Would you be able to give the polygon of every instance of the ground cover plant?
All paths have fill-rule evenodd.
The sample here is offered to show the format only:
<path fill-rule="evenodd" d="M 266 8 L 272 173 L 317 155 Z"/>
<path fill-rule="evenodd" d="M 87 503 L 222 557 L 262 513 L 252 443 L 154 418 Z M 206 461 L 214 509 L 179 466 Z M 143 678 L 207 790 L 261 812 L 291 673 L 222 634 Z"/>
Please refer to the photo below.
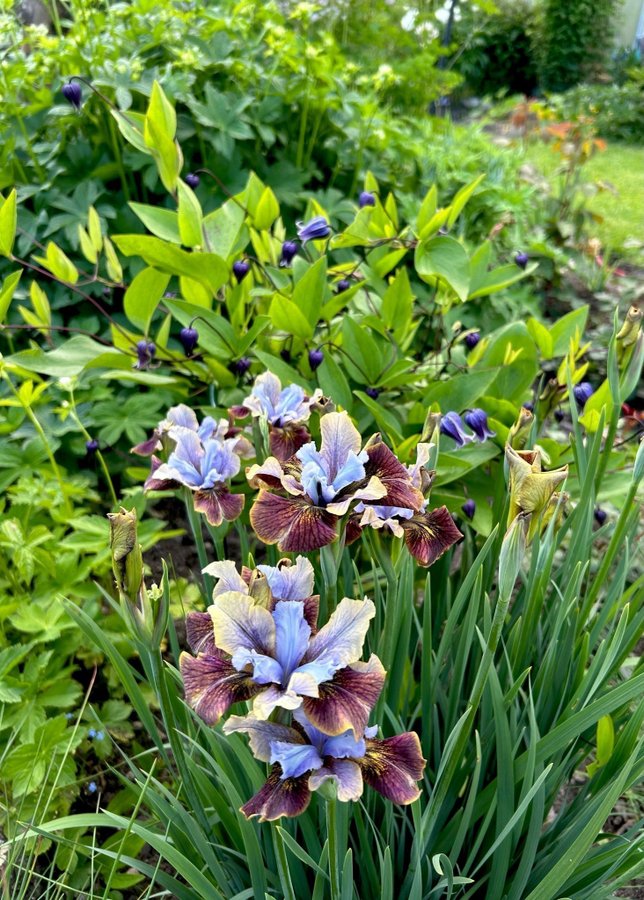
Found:
<path fill-rule="evenodd" d="M 644 359 L 641 307 L 613 309 L 609 339 L 589 344 L 593 310 L 582 304 L 555 320 L 544 317 L 532 292 L 544 254 L 476 228 L 476 208 L 485 217 L 485 180 L 475 171 L 449 191 L 428 181 L 417 199 L 399 197 L 370 170 L 343 197 L 327 191 L 285 199 L 263 173 L 245 172 L 238 184 L 184 161 L 191 136 L 161 83 L 152 80 L 145 109 L 99 108 L 145 171 L 149 189 L 110 221 L 86 200 L 70 236 L 20 231 L 33 206 L 27 192 L 4 190 L 0 208 L 3 446 L 1 714 L 3 889 L 8 897 L 373 897 L 604 898 L 642 873 L 643 832 L 635 793 L 644 768 L 641 642 L 644 606 L 639 494 L 644 468 L 640 416 L 632 404 Z M 90 86 L 73 78 L 63 84 L 66 100 L 84 109 Z M 629 813 L 622 834 L 609 828 L 611 812 L 627 799 Z"/>

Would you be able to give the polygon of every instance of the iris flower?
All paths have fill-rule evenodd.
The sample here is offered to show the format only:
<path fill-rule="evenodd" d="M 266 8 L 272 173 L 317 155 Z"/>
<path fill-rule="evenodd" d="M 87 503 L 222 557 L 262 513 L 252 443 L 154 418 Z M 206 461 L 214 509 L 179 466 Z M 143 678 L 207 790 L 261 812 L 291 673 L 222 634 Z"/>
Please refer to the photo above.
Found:
<path fill-rule="evenodd" d="M 154 453 L 163 449 L 163 439 L 177 429 L 185 429 L 195 432 L 201 440 L 211 438 L 222 439 L 227 436 L 230 426 L 226 419 L 215 420 L 207 415 L 200 424 L 194 411 L 185 404 L 179 404 L 169 410 L 165 418 L 155 429 L 151 437 L 146 441 L 134 447 L 131 452 L 143 456 L 150 456 Z"/>
<path fill-rule="evenodd" d="M 383 686 L 385 673 L 380 660 L 373 654 L 367 662 L 360 661 L 366 633 L 375 608 L 371 600 L 357 601 L 344 597 L 325 626 L 316 631 L 317 610 L 298 600 L 278 600 L 270 610 L 259 604 L 247 593 L 228 591 L 216 596 L 210 609 L 211 627 L 207 627 L 202 614 L 188 619 L 188 640 L 197 657 L 182 653 L 180 664 L 187 702 L 207 724 L 215 724 L 231 705 L 237 701 L 253 699 L 253 713 L 259 719 L 267 719 L 277 707 L 292 710 L 302 708 L 312 723 L 329 735 L 338 735 L 351 728 L 357 736 L 362 733 Z"/>
<path fill-rule="evenodd" d="M 413 802 L 421 793 L 416 783 L 422 778 L 425 765 L 417 734 L 409 732 L 382 740 L 375 739 L 378 727 L 364 728 L 357 734 L 350 729 L 332 737 L 319 730 L 302 711 L 296 711 L 292 727 L 260 720 L 251 714 L 245 717 L 233 716 L 224 724 L 224 733 L 242 732 L 249 735 L 251 749 L 256 758 L 272 765 L 266 784 L 240 809 L 247 818 L 258 816 L 261 821 L 272 821 L 283 816 L 294 817 L 304 812 L 310 803 L 311 794 L 330 779 L 335 783 L 338 799 L 343 802 L 356 801 L 362 796 L 364 781 L 392 802 L 405 805 Z"/>
<path fill-rule="evenodd" d="M 246 473 L 252 486 L 261 488 L 250 514 L 250 521 L 257 535 L 265 544 L 276 544 L 283 552 L 305 552 L 315 550 L 332 542 L 337 537 L 339 520 L 347 514 L 353 503 L 380 501 L 385 505 L 419 508 L 424 500 L 422 494 L 413 484 L 409 473 L 377 435 L 361 450 L 361 436 L 345 412 L 332 412 L 320 418 L 321 441 L 319 449 L 314 441 L 304 444 L 284 466 L 274 457 L 269 457 L 263 464 L 252 466 Z"/>
<path fill-rule="evenodd" d="M 279 378 L 272 373 L 266 372 L 257 377 L 250 395 L 246 398 L 241 406 L 233 407 L 230 412 L 235 416 L 240 418 L 250 414 L 254 417 L 264 417 L 268 423 L 270 449 L 274 456 L 283 462 L 290 458 L 301 446 L 310 440 L 310 434 L 305 424 L 309 419 L 312 411 L 322 399 L 322 392 L 318 388 L 310 398 L 300 385 L 291 384 L 283 389 Z"/>

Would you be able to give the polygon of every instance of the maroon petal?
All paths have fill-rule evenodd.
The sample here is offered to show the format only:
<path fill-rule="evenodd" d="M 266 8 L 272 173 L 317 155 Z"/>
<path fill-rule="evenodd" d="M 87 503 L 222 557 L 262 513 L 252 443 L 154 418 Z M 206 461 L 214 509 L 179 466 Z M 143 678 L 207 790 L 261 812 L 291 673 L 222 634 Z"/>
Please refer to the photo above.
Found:
<path fill-rule="evenodd" d="M 378 504 L 389 506 L 394 506 L 417 510 L 421 509 L 424 499 L 423 495 L 413 484 L 407 468 L 400 462 L 392 451 L 380 439 L 367 445 L 366 449 L 370 460 L 365 464 L 365 469 L 368 476 L 376 476 L 388 490 L 386 496 L 378 500 Z"/>
<path fill-rule="evenodd" d="M 361 738 L 367 725 L 370 714 L 376 703 L 383 687 L 386 673 L 379 659 L 374 654 L 367 663 L 359 662 L 338 671 L 330 682 L 322 683 L 319 687 L 319 698 L 305 697 L 303 703 L 303 711 L 314 726 L 324 733 L 330 735 L 338 735 L 352 728 L 357 739 Z"/>
<path fill-rule="evenodd" d="M 144 484 L 144 491 L 153 490 L 168 490 L 180 487 L 179 483 L 170 479 L 157 479 L 154 474 L 163 463 L 159 458 L 153 455 L 151 459 L 151 470 L 149 475 Z"/>
<path fill-rule="evenodd" d="M 134 454 L 147 457 L 151 456 L 154 452 L 162 447 L 159 434 L 157 430 L 155 430 L 149 439 L 131 448 L 130 452 Z"/>
<path fill-rule="evenodd" d="M 264 786 L 245 804 L 241 808 L 241 812 L 248 818 L 258 816 L 260 821 L 273 821 L 283 816 L 290 817 L 295 817 L 303 813 L 307 808 L 310 802 L 311 792 L 308 786 L 308 774 L 294 778 L 280 779 L 281 768 L 278 764 L 274 765 Z"/>
<path fill-rule="evenodd" d="M 362 769 L 364 780 L 372 787 L 392 802 L 405 805 L 414 801 L 421 794 L 416 782 L 422 778 L 425 765 L 418 736 L 412 731 L 383 740 L 366 740 L 366 756 L 358 762 Z"/>
<path fill-rule="evenodd" d="M 200 655 L 195 657 L 183 652 L 180 658 L 180 669 L 183 680 L 186 700 L 201 719 L 209 725 L 214 725 L 233 703 L 250 699 L 262 688 L 254 684 L 247 673 L 237 671 L 232 665 L 229 658 L 216 650 L 212 655 Z"/>
<path fill-rule="evenodd" d="M 235 419 L 239 419 L 244 418 L 249 415 L 250 411 L 248 408 L 242 405 L 231 406 L 228 411 L 231 417 Z"/>
<path fill-rule="evenodd" d="M 360 521 L 361 515 L 352 514 L 348 519 L 345 530 L 345 546 L 348 546 L 360 538 L 363 530 L 359 523 Z"/>
<path fill-rule="evenodd" d="M 221 524 L 223 520 L 232 521 L 239 517 L 244 506 L 245 499 L 243 495 L 230 493 L 226 487 L 209 490 L 197 490 L 194 495 L 194 507 L 196 511 L 204 514 L 209 524 L 216 527 Z"/>
<path fill-rule="evenodd" d="M 260 489 L 259 495 L 250 512 L 250 522 L 258 537 L 266 544 L 277 544 L 281 552 L 309 552 L 331 543 L 336 537 L 336 518 L 321 508 L 313 506 L 307 499 L 296 497 L 285 498 Z"/>
<path fill-rule="evenodd" d="M 269 444 L 271 452 L 280 462 L 285 462 L 291 458 L 300 447 L 311 440 L 311 436 L 307 428 L 302 425 L 288 425 L 282 428 L 276 427 L 270 427 L 269 438 Z"/>
<path fill-rule="evenodd" d="M 214 634 L 213 623 L 210 614 L 206 612 L 191 612 L 187 614 L 186 623 L 186 636 L 188 644 L 193 653 L 200 653 L 208 655 L 216 655 L 216 650 L 214 640 Z"/>
<path fill-rule="evenodd" d="M 439 558 L 454 544 L 463 537 L 461 533 L 454 523 L 449 511 L 444 506 L 427 513 L 416 514 L 411 520 L 401 522 L 405 533 L 405 541 L 409 551 L 421 565 L 427 567 L 431 565 Z"/>

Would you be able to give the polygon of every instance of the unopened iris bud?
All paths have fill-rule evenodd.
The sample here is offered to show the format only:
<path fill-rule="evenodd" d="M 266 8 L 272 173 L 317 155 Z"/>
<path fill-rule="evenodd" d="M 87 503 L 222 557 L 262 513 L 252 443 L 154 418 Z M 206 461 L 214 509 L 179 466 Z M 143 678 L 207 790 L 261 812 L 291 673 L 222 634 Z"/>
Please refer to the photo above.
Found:
<path fill-rule="evenodd" d="M 600 507 L 596 507 L 594 510 L 594 516 L 595 520 L 599 526 L 602 526 L 605 522 L 607 518 L 607 512 Z"/>
<path fill-rule="evenodd" d="M 62 93 L 66 100 L 78 111 L 80 111 L 82 103 L 82 90 L 80 84 L 71 81 L 63 85 L 62 89 Z"/>
<path fill-rule="evenodd" d="M 185 177 L 185 182 L 190 188 L 195 189 L 197 188 L 200 182 L 200 177 L 195 173 L 188 173 Z"/>
<path fill-rule="evenodd" d="M 466 423 L 472 430 L 480 442 L 484 442 L 487 438 L 494 437 L 496 433 L 489 429 L 487 415 L 480 407 L 467 411 L 464 417 Z"/>
<path fill-rule="evenodd" d="M 250 270 L 250 265 L 246 260 L 241 260 L 233 263 L 232 269 L 236 277 L 238 282 L 241 282 L 246 276 Z"/>
<path fill-rule="evenodd" d="M 251 368 L 252 362 L 250 358 L 246 357 L 241 358 L 232 362 L 230 366 L 231 371 L 235 374 L 240 376 L 245 374 Z"/>
<path fill-rule="evenodd" d="M 110 546 L 112 553 L 112 567 L 117 587 L 120 595 L 131 603 L 136 604 L 143 589 L 143 564 L 141 548 L 137 538 L 137 517 L 135 509 L 128 511 L 121 507 L 120 512 L 108 514 L 110 529 Z"/>
<path fill-rule="evenodd" d="M 338 294 L 347 291 L 351 286 L 350 280 L 346 279 L 342 279 L 336 283 L 336 293 Z"/>
<path fill-rule="evenodd" d="M 641 329 L 641 324 L 643 316 L 642 310 L 636 306 L 631 306 L 628 312 L 625 320 L 620 330 L 616 336 L 617 354 L 619 363 L 624 361 L 628 353 L 630 348 L 634 346 L 638 339 Z"/>
<path fill-rule="evenodd" d="M 362 208 L 369 206 L 376 206 L 376 200 L 374 194 L 368 191 L 362 191 L 359 196 L 358 201 L 359 207 Z"/>
<path fill-rule="evenodd" d="M 473 350 L 477 346 L 480 341 L 480 332 L 471 332 L 465 335 L 464 341 L 469 351 Z"/>
<path fill-rule="evenodd" d="M 518 449 L 524 447 L 531 429 L 534 417 L 532 412 L 526 406 L 522 406 L 517 419 L 510 429 L 507 440 L 511 447 Z"/>
<path fill-rule="evenodd" d="M 289 266 L 296 255 L 297 255 L 299 247 L 298 242 L 288 240 L 282 243 L 281 256 L 279 263 L 280 267 L 284 267 Z"/>
<path fill-rule="evenodd" d="M 514 258 L 515 263 L 519 268 L 524 269 L 526 268 L 529 261 L 529 256 L 524 252 L 518 252 Z"/>
<path fill-rule="evenodd" d="M 329 224 L 324 216 L 315 216 L 307 222 L 296 222 L 298 235 L 303 244 L 311 240 L 318 240 L 326 238 L 331 234 L 331 229 Z"/>
<path fill-rule="evenodd" d="M 197 329 L 190 327 L 185 327 L 180 330 L 179 339 L 187 356 L 191 356 L 198 342 L 199 336 Z"/>
<path fill-rule="evenodd" d="M 476 510 L 476 504 L 474 500 L 468 498 L 461 508 L 463 512 L 468 519 L 472 520 L 475 514 Z"/>
<path fill-rule="evenodd" d="M 512 520 L 504 537 L 499 554 L 499 574 L 498 581 L 499 597 L 503 600 L 509 600 L 525 557 L 528 532 L 532 517 L 530 513 L 521 513 Z"/>
<path fill-rule="evenodd" d="M 586 403 L 590 398 L 594 392 L 592 385 L 588 382 L 582 382 L 574 386 L 573 391 L 574 396 L 577 403 L 580 408 L 583 409 Z"/>
<path fill-rule="evenodd" d="M 373 387 L 367 387 L 365 392 L 370 398 L 374 400 L 378 398 L 380 394 L 380 389 Z"/>
<path fill-rule="evenodd" d="M 324 355 L 323 350 L 318 348 L 310 351 L 308 357 L 310 366 L 312 371 L 316 371 L 322 363 L 324 359 Z"/>
<path fill-rule="evenodd" d="M 99 448 L 99 442 L 95 439 L 91 439 L 86 442 L 86 450 L 88 456 L 92 456 L 97 452 Z"/>

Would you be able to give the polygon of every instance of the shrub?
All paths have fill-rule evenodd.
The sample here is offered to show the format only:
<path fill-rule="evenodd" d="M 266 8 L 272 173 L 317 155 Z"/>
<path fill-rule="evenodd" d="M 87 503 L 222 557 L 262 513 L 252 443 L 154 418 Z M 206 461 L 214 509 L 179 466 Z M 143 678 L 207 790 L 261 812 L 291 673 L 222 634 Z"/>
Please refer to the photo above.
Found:
<path fill-rule="evenodd" d="M 639 143 L 644 137 L 644 79 L 627 81 L 622 85 L 581 85 L 566 92 L 549 98 L 548 103 L 562 119 L 573 119 L 582 116 L 592 117 L 597 133 L 605 138 L 633 143 Z"/>

